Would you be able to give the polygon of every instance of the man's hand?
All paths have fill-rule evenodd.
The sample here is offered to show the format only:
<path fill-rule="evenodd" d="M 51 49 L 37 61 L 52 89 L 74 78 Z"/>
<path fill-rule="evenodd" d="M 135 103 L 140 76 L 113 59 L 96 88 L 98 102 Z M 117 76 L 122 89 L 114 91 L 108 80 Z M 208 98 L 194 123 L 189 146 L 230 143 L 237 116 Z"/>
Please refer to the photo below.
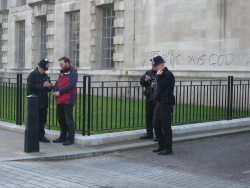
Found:
<path fill-rule="evenodd" d="M 161 70 L 158 70 L 157 74 L 160 75 L 163 73 L 163 70 L 159 69 Z"/>
<path fill-rule="evenodd" d="M 150 76 L 146 75 L 145 78 L 145 80 L 146 82 L 150 80 Z"/>
<path fill-rule="evenodd" d="M 152 81 L 151 84 L 151 88 L 154 88 L 155 84 L 155 81 Z"/>
<path fill-rule="evenodd" d="M 60 96 L 60 94 L 58 90 L 57 92 L 53 92 L 53 94 L 52 95 L 56 97 Z"/>
<path fill-rule="evenodd" d="M 44 81 L 43 87 L 50 88 L 51 88 L 51 84 L 50 83 L 46 81 L 45 83 Z"/>

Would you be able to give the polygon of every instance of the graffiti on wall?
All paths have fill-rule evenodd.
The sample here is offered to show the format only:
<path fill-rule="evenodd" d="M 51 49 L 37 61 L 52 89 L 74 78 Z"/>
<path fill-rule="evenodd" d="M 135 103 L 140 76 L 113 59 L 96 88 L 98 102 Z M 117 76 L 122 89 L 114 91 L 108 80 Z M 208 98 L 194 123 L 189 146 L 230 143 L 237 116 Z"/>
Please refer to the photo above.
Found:
<path fill-rule="evenodd" d="M 174 65 L 178 65 L 179 58 L 181 55 L 182 54 L 177 54 L 176 55 L 175 50 L 170 50 L 166 51 L 162 51 L 164 52 L 158 51 L 140 52 L 139 51 L 136 55 L 136 57 L 139 61 L 142 67 L 147 67 L 151 65 L 150 59 L 158 55 L 162 56 L 166 63 L 172 67 L 173 68 L 176 66 Z"/>
<path fill-rule="evenodd" d="M 188 64 L 199 65 L 203 66 L 202 65 L 219 66 L 227 66 L 232 64 L 234 60 L 234 55 L 232 54 L 212 54 L 208 56 L 207 55 L 203 55 L 196 57 L 198 56 L 188 56 Z"/>
<path fill-rule="evenodd" d="M 219 66 L 217 67 L 228 66 L 232 64 L 233 64 L 235 59 L 234 54 L 215 54 L 217 53 L 207 55 L 207 54 L 198 55 L 198 56 L 193 55 L 189 56 L 185 56 L 179 53 L 178 52 L 177 54 L 175 50 L 169 50 L 165 51 L 157 51 L 139 52 L 136 54 L 136 58 L 143 67 L 147 67 L 151 65 L 150 59 L 158 55 L 161 55 L 167 64 L 167 65 L 172 67 L 173 69 L 181 63 L 197 66 L 212 66 L 214 67 Z M 248 61 L 249 67 L 250 65 L 250 56 Z"/>

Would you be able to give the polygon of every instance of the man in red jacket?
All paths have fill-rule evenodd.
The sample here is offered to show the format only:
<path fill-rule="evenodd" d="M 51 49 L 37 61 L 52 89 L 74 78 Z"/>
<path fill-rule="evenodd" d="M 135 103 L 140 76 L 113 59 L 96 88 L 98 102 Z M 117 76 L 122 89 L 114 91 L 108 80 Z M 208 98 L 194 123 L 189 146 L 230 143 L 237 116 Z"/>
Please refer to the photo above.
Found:
<path fill-rule="evenodd" d="M 77 70 L 71 66 L 70 67 L 70 62 L 69 58 L 65 57 L 63 57 L 58 60 L 61 68 L 60 74 L 58 79 L 54 87 L 54 91 L 52 95 L 56 97 L 57 111 L 57 118 L 60 125 L 61 130 L 60 137 L 52 142 L 56 143 L 63 143 L 64 146 L 70 145 L 74 143 L 75 131 L 75 124 L 73 118 L 73 107 L 76 101 L 76 88 L 78 77 Z"/>

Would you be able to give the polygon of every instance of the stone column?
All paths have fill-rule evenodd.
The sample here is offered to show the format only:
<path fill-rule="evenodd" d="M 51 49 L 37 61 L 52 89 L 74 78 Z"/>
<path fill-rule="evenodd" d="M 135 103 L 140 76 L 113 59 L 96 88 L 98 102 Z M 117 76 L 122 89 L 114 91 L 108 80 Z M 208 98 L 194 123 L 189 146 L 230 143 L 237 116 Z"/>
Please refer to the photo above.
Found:
<path fill-rule="evenodd" d="M 55 5 L 54 3 L 50 3 L 49 5 L 48 3 L 47 18 L 48 25 L 47 32 L 47 39 L 48 41 L 46 45 L 47 51 L 47 56 L 51 64 L 55 63 L 54 62 L 54 17 L 55 19 L 54 15 Z M 50 66 L 53 67 L 53 65 Z"/>
<path fill-rule="evenodd" d="M 91 33 L 90 44 L 91 48 L 90 61 L 91 63 L 95 63 L 96 59 L 95 57 L 96 51 L 96 5 L 95 0 L 90 0 L 91 6 L 90 10 L 91 18 L 90 29 Z"/>
<path fill-rule="evenodd" d="M 115 51 L 113 54 L 113 59 L 115 64 L 115 68 L 119 68 L 124 61 L 124 18 L 125 4 L 124 0 L 90 0 L 91 6 L 90 12 L 91 16 L 91 21 L 90 26 L 91 34 L 90 45 L 91 47 L 90 62 L 95 63 L 97 58 L 96 59 L 97 52 L 96 45 L 97 41 L 96 40 L 97 34 L 96 25 L 98 21 L 99 23 L 96 13 L 96 6 L 99 6 L 107 4 L 114 3 L 115 18 L 114 22 L 115 32 L 114 41 Z"/>
<path fill-rule="evenodd" d="M 47 23 L 48 25 L 46 33 L 47 37 L 47 41 L 46 45 L 47 51 L 47 57 L 52 65 L 54 61 L 54 17 L 55 1 L 47 0 L 41 0 L 37 1 L 37 0 L 28 4 L 30 5 L 28 6 L 32 7 L 33 11 L 32 17 L 33 15 L 32 22 L 32 47 L 32 64 L 35 65 L 37 64 L 35 56 L 39 54 L 37 53 L 36 55 L 35 50 L 37 47 L 37 45 L 35 37 L 36 37 L 35 30 L 36 26 L 35 22 L 35 18 L 41 16 L 46 16 Z"/>
<path fill-rule="evenodd" d="M 9 10 L 7 9 L 5 10 L 1 10 L 0 13 L 0 22 L 2 26 L 2 33 L 3 31 L 2 38 L 3 45 L 2 47 L 2 51 L 3 55 L 2 59 L 3 69 L 6 68 L 7 68 L 8 58 L 8 22 Z"/>
<path fill-rule="evenodd" d="M 121 65 L 124 61 L 124 26 L 124 20 L 125 2 L 123 1 L 118 1 L 116 0 L 116 1 L 114 4 L 115 17 L 114 24 L 116 36 L 114 36 L 115 53 L 113 55 L 113 59 L 115 63 L 115 67 L 119 69 L 119 68 L 123 67 Z"/>

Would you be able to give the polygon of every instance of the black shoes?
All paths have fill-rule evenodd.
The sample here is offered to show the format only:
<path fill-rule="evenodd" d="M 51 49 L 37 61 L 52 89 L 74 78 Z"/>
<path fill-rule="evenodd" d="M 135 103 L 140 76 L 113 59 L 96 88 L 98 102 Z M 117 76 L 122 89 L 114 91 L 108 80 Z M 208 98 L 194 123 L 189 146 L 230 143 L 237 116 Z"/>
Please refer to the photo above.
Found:
<path fill-rule="evenodd" d="M 153 135 L 151 136 L 146 134 L 146 135 L 141 136 L 140 139 L 153 139 Z"/>
<path fill-rule="evenodd" d="M 160 147 L 157 148 L 152 150 L 154 152 L 159 152 L 164 150 L 164 148 Z"/>
<path fill-rule="evenodd" d="M 43 137 L 39 139 L 39 142 L 49 143 L 51 141 L 44 136 Z"/>
<path fill-rule="evenodd" d="M 151 150 L 154 152 L 158 153 L 158 155 L 168 155 L 173 154 L 173 150 L 168 150 L 161 147 L 158 147 L 158 148 Z"/>
<path fill-rule="evenodd" d="M 53 140 L 53 143 L 64 143 L 66 140 L 66 138 L 59 137 L 58 139 Z"/>
<path fill-rule="evenodd" d="M 65 146 L 71 145 L 75 143 L 74 142 L 68 139 L 62 144 Z"/>
<path fill-rule="evenodd" d="M 158 151 L 158 155 L 169 155 L 174 153 L 172 152 L 174 151 L 165 149 L 163 150 L 159 152 Z"/>
<path fill-rule="evenodd" d="M 74 142 L 68 139 L 62 137 L 58 137 L 60 138 L 53 140 L 53 143 L 63 143 L 64 146 L 66 146 L 74 144 Z"/>

